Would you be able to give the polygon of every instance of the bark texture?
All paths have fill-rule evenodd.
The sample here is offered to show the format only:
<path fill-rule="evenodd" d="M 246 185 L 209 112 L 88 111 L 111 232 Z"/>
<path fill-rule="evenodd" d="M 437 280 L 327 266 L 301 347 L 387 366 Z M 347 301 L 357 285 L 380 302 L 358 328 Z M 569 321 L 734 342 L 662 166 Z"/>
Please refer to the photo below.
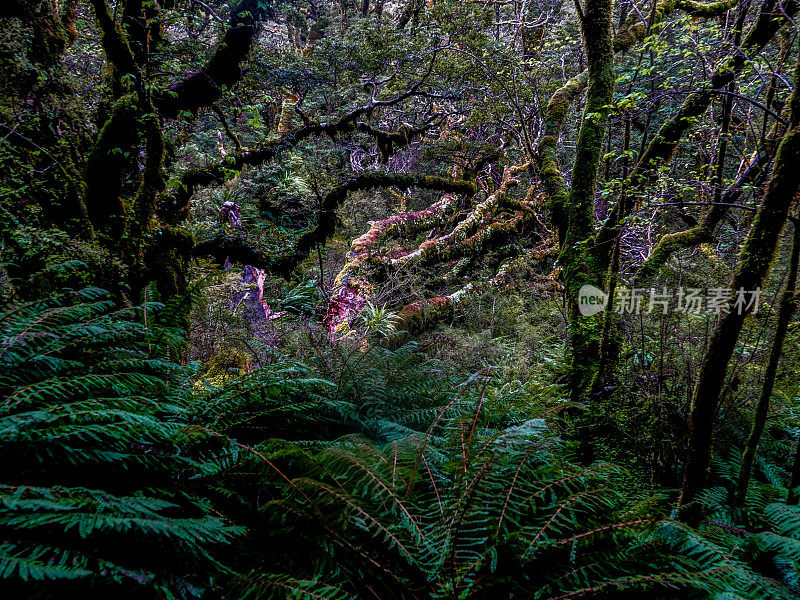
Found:
<path fill-rule="evenodd" d="M 800 118 L 800 61 L 794 69 L 794 88 L 790 100 L 790 128 L 781 142 L 777 152 L 774 169 L 762 202 L 743 247 L 730 287 L 735 297 L 738 289 L 753 290 L 761 287 L 774 257 L 777 243 L 800 183 Z M 728 367 L 746 316 L 743 311 L 731 310 L 720 318 L 709 343 L 693 395 L 689 417 L 687 450 L 683 473 L 681 492 L 678 504 L 684 519 L 690 523 L 698 523 L 702 515 L 695 502 L 698 493 L 705 485 L 711 450 L 714 418 Z"/>
<path fill-rule="evenodd" d="M 756 408 L 751 428 L 742 458 L 740 470 L 733 496 L 734 504 L 740 506 L 744 504 L 761 437 L 767 422 L 771 398 L 784 344 L 790 321 L 797 308 L 797 272 L 800 265 L 800 228 L 795 220 L 789 271 L 785 288 L 780 296 L 776 328 L 771 347 L 770 354 L 759 399 Z"/>

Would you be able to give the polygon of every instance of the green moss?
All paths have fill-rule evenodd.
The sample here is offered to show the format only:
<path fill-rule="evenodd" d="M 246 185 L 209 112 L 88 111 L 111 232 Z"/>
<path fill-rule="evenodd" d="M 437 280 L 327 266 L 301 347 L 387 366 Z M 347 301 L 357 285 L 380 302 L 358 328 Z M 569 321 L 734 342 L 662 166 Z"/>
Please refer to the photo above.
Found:
<path fill-rule="evenodd" d="M 142 83 L 140 72 L 124 31 L 120 22 L 115 21 L 106 4 L 105 0 L 92 0 L 95 17 L 101 32 L 101 40 L 106 59 L 107 66 L 110 72 L 111 85 L 114 97 L 118 99 L 130 91 L 134 85 L 141 89 Z"/>
<path fill-rule="evenodd" d="M 401 323 L 400 328 L 413 332 L 419 331 L 423 329 L 428 321 L 438 320 L 446 317 L 453 312 L 453 302 L 447 297 L 435 297 L 417 301 L 406 306 L 400 311 L 399 316 Z"/>
<path fill-rule="evenodd" d="M 86 204 L 90 219 L 98 231 L 117 237 L 121 234 L 123 226 L 122 219 L 125 213 L 125 207 L 122 201 L 123 172 L 130 162 L 134 146 L 138 142 L 137 101 L 135 95 L 127 94 L 114 102 L 108 118 L 101 129 L 87 159 L 86 175 L 87 191 Z"/>
<path fill-rule="evenodd" d="M 703 17 L 713 17 L 721 14 L 737 5 L 738 0 L 723 0 L 716 2 L 704 3 L 691 0 L 677 0 L 676 6 L 695 15 Z"/>
<path fill-rule="evenodd" d="M 794 68 L 794 87 L 790 101 L 792 129 L 785 135 L 778 148 L 772 177 L 740 254 L 735 272 L 729 286 L 734 298 L 738 289 L 755 290 L 762 287 L 775 256 L 777 244 L 795 197 L 800 189 L 800 170 L 796 168 L 800 161 L 800 60 Z M 698 523 L 700 516 L 698 510 L 693 508 L 696 496 L 705 485 L 710 460 L 713 428 L 726 374 L 746 317 L 743 311 L 731 310 L 721 316 L 708 344 L 702 368 L 694 390 L 690 412 L 688 448 L 681 497 L 678 504 L 685 509 L 684 516 L 691 523 Z"/>

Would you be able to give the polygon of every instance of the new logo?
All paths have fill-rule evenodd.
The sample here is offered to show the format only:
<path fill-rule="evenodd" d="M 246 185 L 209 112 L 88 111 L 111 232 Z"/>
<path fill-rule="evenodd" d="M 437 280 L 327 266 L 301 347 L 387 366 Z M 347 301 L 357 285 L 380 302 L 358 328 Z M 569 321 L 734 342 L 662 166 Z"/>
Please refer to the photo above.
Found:
<path fill-rule="evenodd" d="M 590 316 L 598 313 L 604 310 L 607 304 L 608 299 L 605 293 L 595 286 L 587 284 L 580 288 L 578 296 L 578 308 L 581 315 L 586 316 Z"/>

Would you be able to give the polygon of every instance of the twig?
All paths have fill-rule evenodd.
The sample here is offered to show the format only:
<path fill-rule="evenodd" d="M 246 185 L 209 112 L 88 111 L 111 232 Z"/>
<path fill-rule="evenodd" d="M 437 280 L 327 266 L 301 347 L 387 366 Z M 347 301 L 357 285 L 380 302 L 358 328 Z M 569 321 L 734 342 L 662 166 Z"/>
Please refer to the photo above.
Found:
<path fill-rule="evenodd" d="M 221 23 L 225 24 L 226 22 L 209 6 L 201 0 L 190 0 L 191 2 L 196 4 L 200 6 L 206 10 L 214 19 Z"/>

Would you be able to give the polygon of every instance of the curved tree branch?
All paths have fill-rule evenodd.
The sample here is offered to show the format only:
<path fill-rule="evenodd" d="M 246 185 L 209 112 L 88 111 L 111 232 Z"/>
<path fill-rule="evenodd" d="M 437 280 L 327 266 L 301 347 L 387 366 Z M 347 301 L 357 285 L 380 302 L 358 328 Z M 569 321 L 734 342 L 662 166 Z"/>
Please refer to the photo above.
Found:
<path fill-rule="evenodd" d="M 396 133 L 400 138 L 394 138 L 395 133 L 382 131 L 357 121 L 362 117 L 369 117 L 378 107 L 395 105 L 413 96 L 426 95 L 419 88 L 421 80 L 407 91 L 392 98 L 384 100 L 373 100 L 348 112 L 336 121 L 312 123 L 297 130 L 285 133 L 278 138 L 254 149 L 245 149 L 209 166 L 187 170 L 176 183 L 175 188 L 170 197 L 164 199 L 161 209 L 161 217 L 171 223 L 176 223 L 187 218 L 189 201 L 197 188 L 224 181 L 226 174 L 232 171 L 240 171 L 247 166 L 256 166 L 268 162 L 280 154 L 295 147 L 302 141 L 313 136 L 326 135 L 332 138 L 352 131 L 357 128 L 362 132 L 382 138 L 394 148 L 400 147 L 397 143 L 401 138 L 410 140 L 413 136 L 422 131 L 417 128 Z"/>
<path fill-rule="evenodd" d="M 286 276 L 301 262 L 307 257 L 314 246 L 325 242 L 335 232 L 336 218 L 336 210 L 348 193 L 380 187 L 418 188 L 473 195 L 477 190 L 475 181 L 459 180 L 427 175 L 377 172 L 362 174 L 336 187 L 326 195 L 319 210 L 317 225 L 301 234 L 290 254 L 277 256 L 261 250 L 240 232 L 230 235 L 221 234 L 197 244 L 192 251 L 195 256 L 212 256 L 220 261 L 229 259 Z"/>
<path fill-rule="evenodd" d="M 738 199 L 742 192 L 744 187 L 755 184 L 761 180 L 767 172 L 767 167 L 774 152 L 777 141 L 773 139 L 767 141 L 759 150 L 742 175 L 724 191 L 720 203 L 714 203 L 707 211 L 699 224 L 686 230 L 664 235 L 659 241 L 637 272 L 634 279 L 635 285 L 641 286 L 648 282 L 669 259 L 675 252 L 712 241 L 716 228 L 730 208 Z"/>
<path fill-rule="evenodd" d="M 195 112 L 198 108 L 211 105 L 222 97 L 223 87 L 234 85 L 242 76 L 241 64 L 248 56 L 257 36 L 259 22 L 267 13 L 257 0 L 243 0 L 231 10 L 228 29 L 206 64 L 202 68 L 185 79 L 172 85 L 165 91 L 155 96 L 154 105 L 163 117 L 174 118 L 182 111 Z"/>

